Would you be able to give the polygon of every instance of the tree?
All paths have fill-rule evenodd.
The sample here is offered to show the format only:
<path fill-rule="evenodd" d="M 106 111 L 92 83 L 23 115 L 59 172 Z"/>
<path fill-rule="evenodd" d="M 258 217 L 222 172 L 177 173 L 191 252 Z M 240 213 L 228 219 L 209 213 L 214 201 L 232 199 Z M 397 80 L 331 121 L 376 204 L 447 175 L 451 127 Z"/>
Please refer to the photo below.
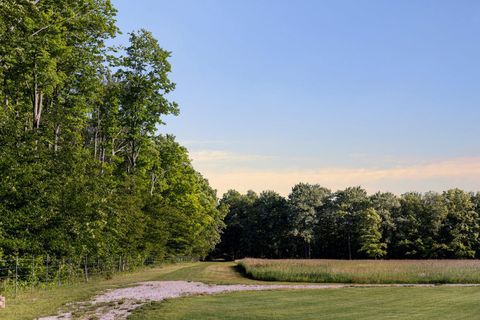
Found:
<path fill-rule="evenodd" d="M 420 255 L 424 258 L 439 258 L 444 257 L 442 241 L 439 235 L 441 227 L 448 213 L 448 209 L 445 205 L 443 196 L 435 192 L 428 192 L 423 195 L 423 203 L 424 205 L 423 210 L 417 213 L 420 223 L 419 230 L 423 246 L 419 251 L 423 253 Z"/>
<path fill-rule="evenodd" d="M 252 206 L 253 220 L 251 225 L 256 227 L 251 240 L 253 245 L 252 250 L 252 255 L 257 256 L 271 258 L 278 258 L 288 254 L 289 245 L 288 236 L 290 229 L 288 206 L 287 200 L 274 191 L 264 191 L 259 196 Z"/>
<path fill-rule="evenodd" d="M 337 228 L 338 245 L 343 244 L 345 248 L 339 248 L 339 250 L 346 252 L 348 259 L 352 259 L 354 253 L 359 251 L 359 225 L 362 212 L 370 207 L 370 203 L 365 190 L 359 187 L 351 187 L 335 193 L 332 200 L 333 204 L 331 207 L 335 217 Z"/>
<path fill-rule="evenodd" d="M 121 96 L 120 121 L 125 130 L 124 138 L 126 142 L 125 155 L 127 172 L 133 172 L 137 165 L 137 160 L 141 151 L 149 137 L 155 132 L 157 125 L 162 124 L 161 116 L 168 114 L 178 114 L 178 107 L 176 103 L 168 101 L 165 95 L 172 91 L 176 86 L 168 78 L 171 68 L 169 61 L 170 53 L 160 48 L 157 41 L 150 32 L 142 29 L 138 32 L 130 33 L 130 46 L 126 48 L 126 56 L 120 58 L 119 70 L 114 74 L 121 87 Z"/>
<path fill-rule="evenodd" d="M 225 219 L 225 223 L 226 227 L 221 236 L 221 241 L 214 254 L 219 255 L 232 260 L 245 257 L 249 255 L 252 246 L 251 239 L 255 226 L 250 224 L 249 214 L 252 212 L 252 207 L 258 196 L 252 191 L 251 191 L 244 195 L 235 190 L 228 190 L 222 197 L 219 202 L 219 207 L 224 208 L 227 212 Z"/>
<path fill-rule="evenodd" d="M 387 192 L 385 193 L 377 192 L 370 197 L 370 201 L 372 206 L 380 217 L 381 223 L 380 231 L 382 235 L 382 240 L 389 248 L 394 240 L 394 235 L 396 231 L 396 225 L 394 219 L 400 209 L 401 205 L 398 197 L 391 193 Z"/>
<path fill-rule="evenodd" d="M 165 97 L 176 87 L 168 78 L 171 68 L 168 60 L 170 53 L 162 49 L 150 32 L 143 30 L 130 34 L 130 46 L 119 52 L 106 46 L 105 41 L 116 36 L 115 11 L 109 0 L 39 0 L 6 0 L 0 2 L 0 181 L 0 246 L 5 255 L 44 254 L 73 258 L 90 255 L 105 256 L 115 255 L 140 261 L 147 256 L 153 258 L 180 254 L 204 257 L 219 241 L 225 211 L 217 207 L 216 192 L 192 166 L 186 149 L 178 144 L 172 136 L 156 136 L 156 130 L 165 114 L 178 114 L 178 106 Z"/>
<path fill-rule="evenodd" d="M 216 191 L 211 188 L 208 183 L 193 167 L 189 158 L 187 150 L 176 142 L 174 137 L 170 135 L 158 136 L 153 140 L 152 148 L 157 152 L 149 155 L 150 165 L 142 171 L 138 170 L 136 174 L 143 174 L 144 185 L 142 190 L 146 205 L 144 210 L 148 215 L 147 237 L 142 240 L 154 247 L 156 242 L 165 243 L 165 250 L 167 254 L 174 255 L 179 254 L 196 256 L 203 258 L 211 251 L 220 240 L 220 233 L 224 226 L 223 219 L 226 212 L 221 208 L 217 208 L 217 202 Z M 158 178 L 156 186 L 152 189 L 152 171 Z M 160 226 L 165 234 L 160 234 L 157 229 L 152 229 L 153 224 Z M 140 157 L 142 164 L 146 161 Z"/>
<path fill-rule="evenodd" d="M 360 212 L 360 220 L 359 224 L 360 232 L 360 247 L 359 252 L 364 252 L 370 257 L 377 259 L 382 257 L 386 255 L 387 244 L 382 241 L 382 235 L 380 231 L 382 221 L 380 216 L 374 208 L 368 208 Z"/>
<path fill-rule="evenodd" d="M 291 234 L 296 237 L 299 237 L 303 243 L 304 250 L 303 255 L 307 258 L 311 258 L 311 246 L 315 239 L 315 230 L 318 222 L 317 210 L 323 205 L 325 200 L 330 195 L 331 191 L 318 185 L 315 185 L 300 183 L 293 187 L 292 191 L 288 197 L 290 206 L 290 211 L 291 215 L 290 220 L 292 224 L 291 229 Z"/>
<path fill-rule="evenodd" d="M 479 214 L 473 210 L 475 207 L 472 201 L 471 195 L 459 189 L 452 189 L 442 193 L 448 213 L 441 227 L 440 233 L 443 245 L 448 257 L 463 258 L 474 258 L 475 252 L 479 237 Z"/>

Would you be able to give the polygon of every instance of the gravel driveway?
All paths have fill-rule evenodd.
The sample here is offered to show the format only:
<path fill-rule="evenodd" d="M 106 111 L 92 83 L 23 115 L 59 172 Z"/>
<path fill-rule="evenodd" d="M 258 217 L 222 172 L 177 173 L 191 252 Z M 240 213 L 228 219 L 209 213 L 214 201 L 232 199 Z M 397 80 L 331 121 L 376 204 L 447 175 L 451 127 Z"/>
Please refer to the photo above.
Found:
<path fill-rule="evenodd" d="M 59 315 L 39 318 L 38 320 L 49 320 L 70 319 L 74 318 L 73 314 L 80 314 L 79 319 L 90 319 L 94 316 L 101 320 L 110 320 L 125 319 L 137 308 L 148 302 L 156 302 L 171 298 L 175 298 L 188 295 L 209 294 L 213 294 L 238 291 L 251 291 L 281 289 L 322 289 L 347 287 L 347 285 L 338 284 L 318 285 L 209 285 L 198 282 L 176 281 L 153 281 L 151 282 L 142 282 L 130 287 L 111 290 L 99 295 L 95 296 L 92 301 L 68 305 L 68 311 L 62 312 Z"/>

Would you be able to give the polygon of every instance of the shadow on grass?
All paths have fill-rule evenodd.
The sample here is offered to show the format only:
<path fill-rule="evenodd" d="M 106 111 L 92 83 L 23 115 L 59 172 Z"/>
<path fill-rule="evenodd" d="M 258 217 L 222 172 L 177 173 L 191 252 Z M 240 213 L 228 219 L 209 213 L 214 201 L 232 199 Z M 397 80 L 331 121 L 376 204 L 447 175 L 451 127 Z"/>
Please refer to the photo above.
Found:
<path fill-rule="evenodd" d="M 241 264 L 237 264 L 234 266 L 229 267 L 237 274 L 242 277 L 250 280 L 259 281 L 259 280 L 255 278 L 250 274 L 246 271 L 245 267 Z M 265 281 L 263 280 L 262 280 L 260 281 Z M 267 281 L 269 281 L 268 279 Z M 272 281 L 274 281 L 273 279 Z"/>

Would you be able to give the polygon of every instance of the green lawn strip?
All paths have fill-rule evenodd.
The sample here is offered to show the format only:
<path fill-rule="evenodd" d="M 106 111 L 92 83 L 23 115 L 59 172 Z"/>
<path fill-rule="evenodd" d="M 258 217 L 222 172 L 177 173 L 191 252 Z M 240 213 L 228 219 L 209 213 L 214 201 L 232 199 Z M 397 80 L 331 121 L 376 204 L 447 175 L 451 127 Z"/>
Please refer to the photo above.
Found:
<path fill-rule="evenodd" d="M 32 291 L 26 289 L 18 294 L 16 298 L 7 295 L 7 308 L 0 311 L 0 319 L 11 320 L 33 319 L 37 317 L 56 314 L 59 309 L 66 304 L 71 302 L 88 300 L 95 295 L 105 290 L 123 287 L 132 285 L 136 282 L 162 280 L 165 275 L 186 268 L 193 267 L 200 263 L 193 264 L 180 264 L 168 265 L 134 272 L 115 275 L 112 279 L 94 278 L 87 283 L 79 283 L 74 285 L 62 287 L 53 287 L 50 289 L 36 289 Z"/>
<path fill-rule="evenodd" d="M 271 285 L 283 284 L 288 285 L 305 284 L 304 282 L 278 281 L 269 281 L 257 280 L 246 277 L 244 273 L 239 269 L 236 262 L 204 262 L 199 264 L 193 264 L 187 267 L 176 270 L 172 272 L 161 275 L 157 280 L 177 280 L 201 282 L 209 284 L 247 284 L 256 285 L 260 284 Z"/>
<path fill-rule="evenodd" d="M 476 319 L 480 313 L 480 288 L 466 287 L 445 287 L 419 288 L 408 287 L 404 288 L 354 288 L 311 290 L 287 290 L 240 292 L 206 296 L 188 297 L 168 300 L 161 303 L 153 303 L 140 308 L 130 316 L 129 320 L 167 319 L 172 320 L 193 320 L 222 319 L 226 320 L 265 319 L 300 319 L 304 320 L 313 319 L 359 320 L 402 319 L 436 320 L 441 319 Z"/>
<path fill-rule="evenodd" d="M 238 271 L 236 263 L 232 262 L 204 262 L 204 263 L 188 266 L 163 275 L 158 279 L 163 280 L 177 280 L 201 282 L 211 284 L 255 284 L 268 283 L 268 282 L 250 279 L 245 277 L 242 273 Z"/>

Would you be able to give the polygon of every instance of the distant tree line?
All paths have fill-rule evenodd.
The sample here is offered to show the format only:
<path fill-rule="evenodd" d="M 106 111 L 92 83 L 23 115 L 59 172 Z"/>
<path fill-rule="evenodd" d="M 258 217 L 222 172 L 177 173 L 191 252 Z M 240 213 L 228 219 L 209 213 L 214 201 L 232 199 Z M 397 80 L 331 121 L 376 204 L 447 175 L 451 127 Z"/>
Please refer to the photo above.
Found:
<path fill-rule="evenodd" d="M 394 259 L 419 258 L 480 258 L 480 194 L 469 193 L 456 188 L 442 193 L 428 192 L 424 194 L 411 192 L 398 196 L 391 193 L 377 193 L 369 196 L 366 191 L 359 187 L 352 187 L 335 192 L 329 190 L 318 185 L 300 183 L 294 186 L 287 199 L 272 191 L 263 192 L 259 195 L 251 191 L 246 194 L 231 190 L 224 194 L 219 204 L 229 209 L 225 221 L 227 226 L 214 255 L 235 259 L 245 257 L 286 258 L 337 258 L 346 259 L 369 258 L 390 258 Z"/>
<path fill-rule="evenodd" d="M 105 42 L 118 34 L 115 18 L 116 10 L 108 0 L 1 0 L 0 5 L 0 256 L 45 255 L 60 257 L 105 256 L 127 256 L 140 259 L 180 255 L 204 257 L 219 241 L 224 213 L 217 208 L 216 193 L 192 166 L 186 149 L 177 143 L 173 136 L 156 134 L 157 129 L 166 114 L 178 114 L 178 104 L 169 100 L 168 95 L 176 86 L 168 79 L 171 68 L 168 60 L 170 53 L 162 49 L 150 32 L 143 30 L 129 34 L 129 46 L 108 49 Z"/>

